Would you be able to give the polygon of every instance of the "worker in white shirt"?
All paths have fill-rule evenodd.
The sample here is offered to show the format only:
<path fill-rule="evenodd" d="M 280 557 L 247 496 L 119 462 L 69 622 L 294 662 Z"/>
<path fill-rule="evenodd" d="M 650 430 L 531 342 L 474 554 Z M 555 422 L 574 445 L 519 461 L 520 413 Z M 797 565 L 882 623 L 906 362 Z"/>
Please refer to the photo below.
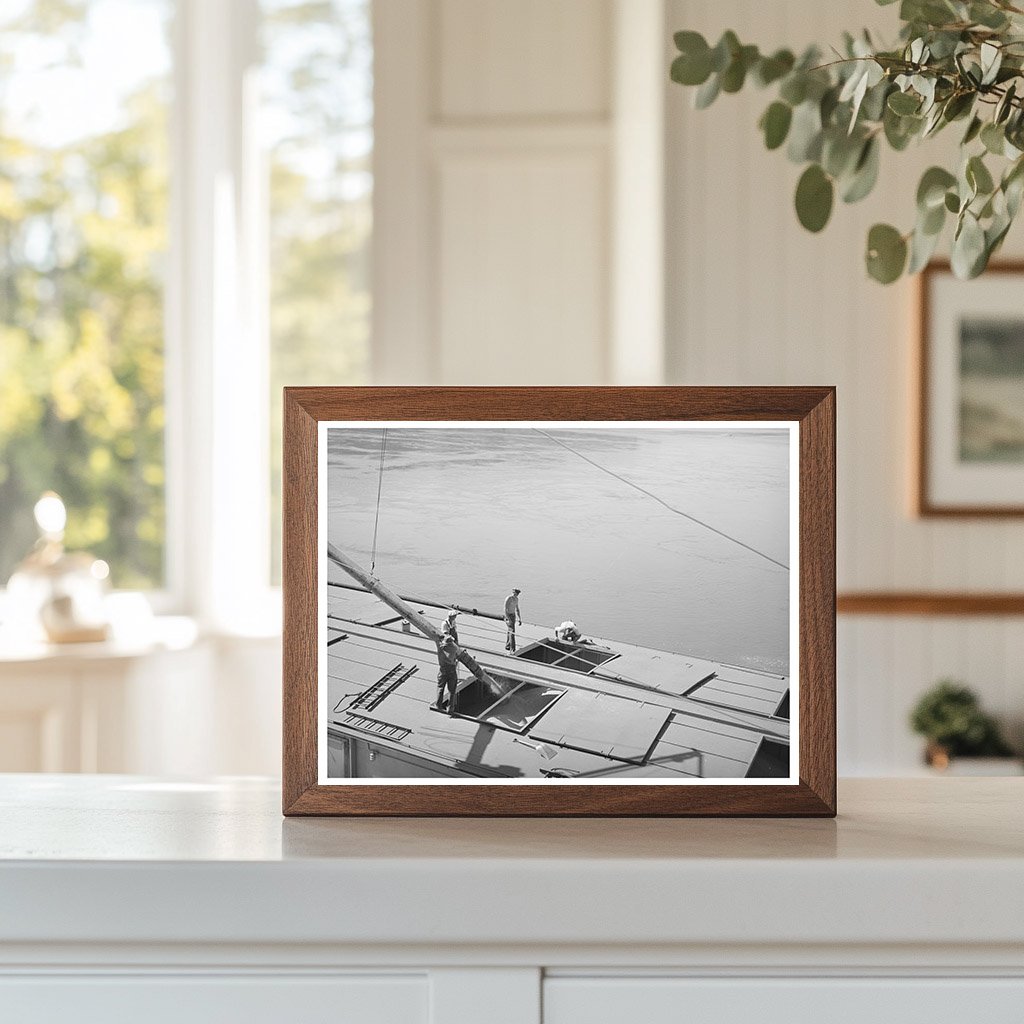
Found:
<path fill-rule="evenodd" d="M 519 596 L 521 592 L 519 588 L 513 588 L 512 593 L 505 599 L 504 608 L 504 616 L 507 629 L 507 637 L 505 649 L 514 653 L 516 649 L 516 637 L 515 632 L 516 624 L 522 624 L 522 620 L 519 601 Z"/>

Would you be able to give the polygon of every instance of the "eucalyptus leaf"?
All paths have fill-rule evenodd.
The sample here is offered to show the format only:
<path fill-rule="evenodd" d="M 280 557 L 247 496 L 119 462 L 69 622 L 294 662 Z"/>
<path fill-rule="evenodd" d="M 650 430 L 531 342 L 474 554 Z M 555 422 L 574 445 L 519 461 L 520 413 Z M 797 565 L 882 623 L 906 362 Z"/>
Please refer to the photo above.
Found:
<path fill-rule="evenodd" d="M 930 261 L 936 249 L 941 236 L 941 232 L 927 233 L 919 227 L 914 231 L 911 240 L 907 273 L 914 274 L 920 272 Z"/>
<path fill-rule="evenodd" d="M 994 155 L 1003 155 L 1006 141 L 1004 129 L 1000 125 L 990 122 L 982 127 L 980 134 L 980 140 L 988 152 Z"/>
<path fill-rule="evenodd" d="M 694 99 L 694 106 L 698 109 L 705 109 L 711 105 L 718 96 L 721 90 L 720 77 L 717 73 L 713 73 L 705 83 L 697 89 Z"/>
<path fill-rule="evenodd" d="M 818 103 L 806 101 L 794 110 L 788 138 L 787 153 L 790 160 L 796 163 L 819 159 L 822 148 L 822 127 Z"/>
<path fill-rule="evenodd" d="M 784 142 L 789 131 L 793 112 L 790 106 L 780 101 L 774 101 L 766 110 L 762 116 L 760 124 L 764 133 L 765 144 L 767 149 L 772 150 L 779 148 Z"/>
<path fill-rule="evenodd" d="M 798 218 L 804 228 L 815 233 L 821 231 L 827 223 L 831 214 L 834 196 L 834 188 L 831 180 L 818 164 L 810 164 L 799 179 L 795 196 L 795 205 Z"/>
<path fill-rule="evenodd" d="M 876 224 L 869 230 L 867 242 L 866 264 L 869 275 L 879 283 L 888 284 L 898 279 L 903 272 L 907 259 L 907 242 L 897 229 L 888 224 Z"/>
<path fill-rule="evenodd" d="M 845 203 L 855 203 L 866 197 L 874 187 L 878 178 L 880 163 L 879 152 L 880 148 L 877 137 L 871 137 L 864 143 L 860 157 L 852 175 L 844 187 L 842 193 L 842 198 Z"/>
<path fill-rule="evenodd" d="M 957 180 L 955 176 L 945 169 L 937 166 L 933 166 L 927 169 L 920 180 L 916 196 L 917 203 L 919 210 L 926 212 L 934 207 L 943 205 L 947 190 L 956 184 Z"/>
<path fill-rule="evenodd" d="M 753 78 L 760 86 L 765 87 L 784 77 L 791 71 L 795 64 L 795 58 L 792 52 L 782 48 L 770 56 L 762 57 L 753 70 Z"/>
<path fill-rule="evenodd" d="M 976 194 L 986 195 L 992 192 L 994 188 L 994 183 L 991 175 L 980 156 L 973 156 L 968 161 L 966 171 L 967 179 L 974 189 Z"/>
<path fill-rule="evenodd" d="M 954 238 L 951 255 L 951 265 L 954 273 L 958 278 L 966 280 L 977 275 L 975 268 L 984 260 L 986 252 L 985 234 L 978 220 L 968 210 L 962 216 L 960 225 Z"/>
<path fill-rule="evenodd" d="M 910 93 L 895 91 L 888 98 L 888 106 L 893 113 L 902 116 L 915 114 L 920 108 L 920 98 Z"/>

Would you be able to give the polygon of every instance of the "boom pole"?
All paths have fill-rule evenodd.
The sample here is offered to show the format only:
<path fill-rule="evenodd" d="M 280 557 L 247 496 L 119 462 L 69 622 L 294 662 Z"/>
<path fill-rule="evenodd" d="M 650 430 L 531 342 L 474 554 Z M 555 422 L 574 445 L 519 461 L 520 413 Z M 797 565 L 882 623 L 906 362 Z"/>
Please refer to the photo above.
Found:
<path fill-rule="evenodd" d="M 328 541 L 327 554 L 330 559 L 388 606 L 408 620 L 413 626 L 434 643 L 440 645 L 443 635 L 427 618 Z M 496 694 L 501 692 L 499 687 L 493 679 L 479 664 L 467 650 L 459 646 L 458 660 L 470 670 L 474 676 Z"/>

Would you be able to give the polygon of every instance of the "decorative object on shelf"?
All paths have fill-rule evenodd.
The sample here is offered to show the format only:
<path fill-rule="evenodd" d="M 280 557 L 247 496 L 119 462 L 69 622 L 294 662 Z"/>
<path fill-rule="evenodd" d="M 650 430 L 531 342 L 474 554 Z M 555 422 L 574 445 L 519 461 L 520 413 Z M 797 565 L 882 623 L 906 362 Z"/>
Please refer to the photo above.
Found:
<path fill-rule="evenodd" d="M 1024 309 L 1020 299 L 1024 285 L 1024 263 L 993 265 L 983 281 L 960 282 L 945 263 L 933 263 L 921 276 L 919 294 L 918 386 L 916 508 L 920 516 L 1024 516 Z"/>
<path fill-rule="evenodd" d="M 977 696 L 970 688 L 951 680 L 943 680 L 922 696 L 909 717 L 912 730 L 927 739 L 924 757 L 927 765 L 940 770 L 948 769 L 953 761 L 963 758 L 1000 758 L 1013 759 L 1013 752 L 1005 740 L 996 721 L 981 709 Z"/>
<path fill-rule="evenodd" d="M 42 635 L 52 643 L 79 643 L 104 641 L 110 632 L 105 602 L 108 592 L 108 568 L 106 563 L 82 552 L 68 553 L 64 550 L 63 539 L 67 516 L 64 503 L 56 493 L 46 491 L 33 508 L 40 536 L 33 549 L 19 565 L 8 583 L 7 600 L 10 615 L 4 627 L 12 632 Z"/>
<path fill-rule="evenodd" d="M 284 459 L 284 812 L 297 815 L 835 815 L 835 397 L 833 388 L 285 388 Z"/>
<path fill-rule="evenodd" d="M 962 280 L 982 274 L 1019 211 L 1024 188 L 1024 11 L 1012 0 L 901 0 L 899 45 L 878 46 L 866 30 L 859 38 L 845 32 L 840 48 L 809 47 L 799 58 L 786 49 L 763 55 L 756 45 L 743 45 L 733 31 L 726 31 L 712 48 L 700 33 L 685 30 L 674 34 L 679 55 L 670 66 L 673 81 L 697 88 L 696 107 L 708 107 L 721 92 L 736 93 L 749 81 L 778 93 L 758 122 L 769 151 L 786 145 L 790 161 L 807 165 L 796 186 L 795 203 L 798 220 L 809 232 L 821 231 L 829 221 L 837 192 L 846 204 L 863 200 L 877 183 L 883 142 L 898 151 L 957 122 L 963 132 L 958 166 L 929 168 L 921 178 L 916 199 L 916 223 L 908 232 L 886 224 L 874 224 L 867 236 L 866 267 L 870 277 L 884 284 L 923 269 L 933 255 L 948 220 L 953 219 L 952 268 Z M 876 0 L 881 7 L 896 0 Z"/>

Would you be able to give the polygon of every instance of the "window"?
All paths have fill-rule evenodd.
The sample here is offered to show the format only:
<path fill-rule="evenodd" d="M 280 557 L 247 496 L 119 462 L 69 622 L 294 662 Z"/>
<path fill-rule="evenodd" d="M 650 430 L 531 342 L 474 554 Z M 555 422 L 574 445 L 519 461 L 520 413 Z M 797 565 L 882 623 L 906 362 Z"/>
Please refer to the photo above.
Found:
<path fill-rule="evenodd" d="M 606 648 L 600 648 L 586 644 L 577 644 L 550 639 L 541 641 L 517 651 L 516 656 L 528 660 L 583 672 L 591 672 L 600 665 L 617 657 L 616 653 Z"/>
<path fill-rule="evenodd" d="M 271 567 L 276 582 L 280 560 L 281 389 L 284 385 L 365 383 L 368 374 L 370 317 L 370 248 L 372 201 L 372 48 L 370 0 L 263 0 L 261 94 L 264 143 L 269 159 L 269 322 Z"/>
<path fill-rule="evenodd" d="M 0 523 L 0 587 L 36 539 L 31 509 L 43 490 L 58 490 L 68 506 L 67 544 L 106 559 L 114 587 L 168 592 L 159 605 L 199 615 L 213 628 L 271 631 L 280 612 L 273 592 L 280 556 L 280 390 L 286 384 L 365 382 L 368 373 L 373 130 L 371 0 L 75 0 L 9 0 L 0 11 Z"/>
<path fill-rule="evenodd" d="M 154 589 L 164 582 L 165 519 L 163 270 L 168 236 L 168 122 L 171 89 L 170 0 L 86 0 L 73 4 L 11 0 L 0 15 L 0 512 L 0 586 L 36 539 L 31 509 L 44 490 L 58 490 L 69 509 L 67 545 L 91 551 L 108 561 L 115 586 Z"/>

